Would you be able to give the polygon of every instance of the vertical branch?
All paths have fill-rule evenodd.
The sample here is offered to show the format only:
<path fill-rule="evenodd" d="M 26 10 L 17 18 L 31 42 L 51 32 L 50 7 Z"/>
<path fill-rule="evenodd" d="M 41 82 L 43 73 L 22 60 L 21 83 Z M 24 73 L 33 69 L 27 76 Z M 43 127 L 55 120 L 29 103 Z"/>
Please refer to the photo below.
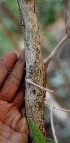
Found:
<path fill-rule="evenodd" d="M 65 14 L 65 23 L 66 33 L 68 34 L 67 22 L 67 11 Z"/>
<path fill-rule="evenodd" d="M 51 123 L 52 131 L 55 142 L 55 143 L 59 143 L 58 142 L 55 130 L 53 120 L 53 113 L 54 105 L 51 109 Z"/>
<path fill-rule="evenodd" d="M 18 0 L 19 7 L 20 11 L 21 23 L 23 31 L 24 37 L 24 42 L 26 50 L 26 79 L 30 79 L 37 84 L 41 86 L 43 85 L 42 67 L 42 59 L 41 52 L 40 41 L 39 30 L 38 26 L 36 13 L 35 6 L 35 0 Z M 44 92 L 39 88 L 33 85 L 29 84 L 26 81 L 26 92 L 25 101 L 26 111 L 26 115 L 30 117 L 30 118 L 37 126 L 42 132 L 45 137 L 44 119 L 43 111 L 44 99 Z M 30 137 L 30 142 L 33 142 L 33 138 L 29 127 Z"/>
<path fill-rule="evenodd" d="M 44 63 L 43 70 L 43 84 L 45 85 L 43 85 L 46 89 L 47 79 L 47 72 L 48 64 Z"/>

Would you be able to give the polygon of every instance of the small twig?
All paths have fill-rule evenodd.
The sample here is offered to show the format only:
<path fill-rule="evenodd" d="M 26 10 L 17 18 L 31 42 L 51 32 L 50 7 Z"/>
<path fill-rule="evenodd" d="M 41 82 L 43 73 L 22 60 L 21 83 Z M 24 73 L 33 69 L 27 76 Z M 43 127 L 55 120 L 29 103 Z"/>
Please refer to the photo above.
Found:
<path fill-rule="evenodd" d="M 65 23 L 66 33 L 68 34 L 67 22 L 67 12 L 66 10 L 65 17 Z"/>
<path fill-rule="evenodd" d="M 51 123 L 52 131 L 55 142 L 55 143 L 59 143 L 58 142 L 55 130 L 53 120 L 53 109 L 54 109 L 66 112 L 70 112 L 70 110 L 61 109 L 51 105 L 49 102 L 48 104 L 46 100 L 45 102 L 45 105 L 50 105 L 51 107 Z"/>
<path fill-rule="evenodd" d="M 70 112 L 70 110 L 69 110 L 58 108 L 54 106 L 54 110 L 55 109 L 66 112 Z M 52 106 L 49 102 L 48 104 L 46 100 L 45 103 L 45 105 L 48 105 L 52 107 L 53 105 Z"/>
<path fill-rule="evenodd" d="M 52 131 L 55 142 L 55 143 L 59 143 L 58 142 L 55 130 L 53 120 L 53 112 L 54 106 L 52 106 L 51 111 L 51 123 Z"/>
<path fill-rule="evenodd" d="M 43 90 L 46 91 L 51 92 L 52 94 L 53 90 L 48 89 L 41 86 L 35 83 L 29 79 L 26 80 L 26 81 L 31 84 L 38 87 Z"/>
<path fill-rule="evenodd" d="M 48 64 L 53 57 L 54 59 L 54 57 L 57 53 L 57 52 L 65 42 L 69 37 L 70 39 L 70 30 L 67 35 L 66 33 L 66 35 L 55 48 L 51 53 L 43 62 L 45 65 L 47 63 Z"/>

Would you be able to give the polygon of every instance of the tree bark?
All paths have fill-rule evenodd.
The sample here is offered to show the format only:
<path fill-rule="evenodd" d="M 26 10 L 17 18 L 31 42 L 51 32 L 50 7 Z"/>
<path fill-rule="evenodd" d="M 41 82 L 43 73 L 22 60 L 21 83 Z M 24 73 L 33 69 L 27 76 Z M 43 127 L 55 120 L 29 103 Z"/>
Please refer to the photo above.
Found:
<path fill-rule="evenodd" d="M 18 0 L 19 8 L 20 12 L 20 16 L 21 20 L 20 21 L 21 23 L 24 36 L 24 43 L 26 51 L 26 91 L 25 100 L 26 112 L 26 116 L 29 116 L 30 118 L 37 126 L 42 132 L 45 137 L 44 119 L 43 108 L 45 95 L 43 91 L 37 87 L 27 82 L 27 79 L 29 79 L 36 83 L 37 84 L 41 86 L 43 86 L 43 79 L 42 62 L 41 49 L 40 45 L 40 41 L 39 30 L 38 25 L 36 12 L 35 7 L 35 0 Z M 34 142 L 33 139 L 31 131 L 29 126 L 30 138 L 30 143 Z"/>

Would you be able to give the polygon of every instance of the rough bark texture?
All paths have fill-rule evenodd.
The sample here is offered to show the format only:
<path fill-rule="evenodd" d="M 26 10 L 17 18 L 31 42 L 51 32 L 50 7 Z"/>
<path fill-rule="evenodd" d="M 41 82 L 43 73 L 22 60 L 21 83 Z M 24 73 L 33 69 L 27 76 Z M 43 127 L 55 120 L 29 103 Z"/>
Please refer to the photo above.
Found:
<path fill-rule="evenodd" d="M 40 43 L 39 30 L 38 26 L 36 13 L 35 8 L 35 0 L 18 0 L 19 7 L 20 11 L 21 23 L 23 31 L 24 37 L 24 41 L 26 52 L 26 79 L 29 79 L 38 84 L 42 86 L 43 84 L 42 67 L 42 61 L 41 50 Z M 43 110 L 43 102 L 45 97 L 44 96 L 44 92 L 40 89 L 26 82 L 26 92 L 25 101 L 26 111 L 26 115 L 30 117 L 30 118 L 39 128 L 42 132 L 45 137 L 44 119 Z M 29 126 L 30 136 L 30 142 L 33 142 L 32 134 L 31 133 L 30 128 Z"/>

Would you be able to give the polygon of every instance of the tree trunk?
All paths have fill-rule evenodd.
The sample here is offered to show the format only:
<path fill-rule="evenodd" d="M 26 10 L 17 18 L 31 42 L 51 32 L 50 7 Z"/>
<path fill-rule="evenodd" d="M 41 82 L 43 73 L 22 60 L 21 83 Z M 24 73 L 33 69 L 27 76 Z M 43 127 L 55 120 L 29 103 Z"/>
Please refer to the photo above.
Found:
<path fill-rule="evenodd" d="M 27 79 L 29 79 L 36 83 L 37 84 L 41 86 L 43 86 L 43 79 L 42 62 L 41 49 L 40 44 L 40 40 L 38 24 L 37 19 L 35 7 L 35 0 L 18 0 L 19 7 L 20 13 L 21 23 L 24 36 L 24 41 L 26 52 L 26 91 L 25 100 L 26 112 L 26 116 L 29 116 L 30 118 L 37 126 L 42 132 L 45 137 L 44 119 L 43 110 L 43 104 L 45 96 L 43 91 L 37 87 L 27 82 Z M 30 141 L 31 143 L 34 142 L 33 139 L 31 131 L 29 126 L 30 137 Z"/>

